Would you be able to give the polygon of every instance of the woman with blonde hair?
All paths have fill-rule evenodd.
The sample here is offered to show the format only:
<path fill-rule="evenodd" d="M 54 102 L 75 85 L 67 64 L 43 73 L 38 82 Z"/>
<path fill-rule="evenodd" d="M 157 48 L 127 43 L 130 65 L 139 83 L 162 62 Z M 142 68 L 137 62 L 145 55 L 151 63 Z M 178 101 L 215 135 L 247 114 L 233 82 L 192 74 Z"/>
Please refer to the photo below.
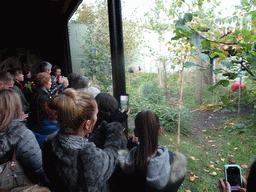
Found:
<path fill-rule="evenodd" d="M 94 142 L 101 137 L 95 137 L 95 141 L 90 141 L 85 137 L 92 132 L 97 119 L 97 104 L 92 95 L 82 90 L 66 89 L 65 91 L 49 100 L 48 105 L 51 108 L 57 111 L 57 119 L 60 126 L 60 131 L 54 136 L 46 140 L 42 148 L 44 168 L 47 176 L 52 184 L 52 190 L 57 191 L 108 191 L 107 181 L 113 173 L 118 160 L 118 151 L 120 148 L 122 125 L 116 122 L 110 123 L 104 122 L 97 128 L 97 134 L 104 132 L 106 135 L 106 140 L 103 149 L 96 148 Z"/>
<path fill-rule="evenodd" d="M 2 164 L 7 160 L 11 160 L 14 150 L 16 151 L 16 157 L 19 162 L 23 168 L 26 175 L 32 182 L 37 183 L 47 181 L 42 166 L 42 153 L 35 137 L 33 133 L 25 126 L 23 122 L 19 120 L 23 116 L 22 110 L 22 106 L 20 98 L 16 92 L 12 90 L 0 90 L 0 123 L 0 164 Z"/>

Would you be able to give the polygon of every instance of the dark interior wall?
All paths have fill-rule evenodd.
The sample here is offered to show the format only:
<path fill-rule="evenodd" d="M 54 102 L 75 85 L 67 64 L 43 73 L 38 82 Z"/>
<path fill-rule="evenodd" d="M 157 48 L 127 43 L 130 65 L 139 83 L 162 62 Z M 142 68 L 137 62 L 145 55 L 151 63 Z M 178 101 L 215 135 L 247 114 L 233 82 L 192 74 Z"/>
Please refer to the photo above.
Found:
<path fill-rule="evenodd" d="M 52 0 L 35 0 L 31 1 L 8 1 L 4 3 L 1 2 L 0 17 L 0 24 L 1 28 L 0 33 L 0 63 L 1 63 L 10 57 L 15 57 L 23 61 L 28 62 L 23 65 L 30 65 L 35 73 L 37 67 L 42 60 L 48 61 L 54 65 L 60 66 L 64 75 L 66 75 L 72 71 L 70 55 L 67 23 L 69 18 L 81 2 L 80 0 L 60 0 L 56 1 Z"/>

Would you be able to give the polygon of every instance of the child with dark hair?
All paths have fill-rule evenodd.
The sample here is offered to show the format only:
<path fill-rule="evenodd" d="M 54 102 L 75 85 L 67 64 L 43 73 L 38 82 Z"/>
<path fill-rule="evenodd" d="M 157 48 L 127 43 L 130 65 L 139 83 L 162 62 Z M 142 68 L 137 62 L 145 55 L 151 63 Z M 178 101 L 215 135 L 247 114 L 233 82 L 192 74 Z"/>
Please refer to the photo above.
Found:
<path fill-rule="evenodd" d="M 109 94 L 105 93 L 100 93 L 95 97 L 96 103 L 97 101 L 98 108 L 97 121 L 94 127 L 94 134 L 97 130 L 97 127 L 104 121 L 108 122 L 106 123 L 118 122 L 122 124 L 124 122 L 125 122 L 128 116 L 129 112 L 125 113 L 125 112 L 120 110 L 119 107 L 118 102 L 114 97 Z M 106 139 L 104 134 L 102 134 L 101 137 L 103 137 L 99 140 L 100 142 L 99 143 L 95 143 L 97 147 L 102 148 L 104 145 Z M 123 134 L 122 140 L 122 144 L 121 148 L 123 149 L 126 148 L 127 142 L 127 141 L 124 135 Z M 93 135 L 92 136 L 92 137 L 97 136 L 97 134 Z"/>
<path fill-rule="evenodd" d="M 178 152 L 170 152 L 167 147 L 158 145 L 158 138 L 162 133 L 163 130 L 159 122 L 158 116 L 153 111 L 143 111 L 136 115 L 134 135 L 138 138 L 138 146 L 129 151 L 125 150 L 119 151 L 120 170 L 113 175 L 111 183 L 111 187 L 117 189 L 114 191 L 123 191 L 127 190 L 138 191 L 146 191 L 150 192 L 155 191 L 165 191 L 172 192 L 177 191 L 184 179 L 187 171 L 187 164 L 186 157 L 182 154 Z M 133 186 L 140 186 L 137 190 Z"/>
<path fill-rule="evenodd" d="M 43 107 L 42 110 L 41 114 L 42 114 L 41 120 L 39 122 L 32 130 L 38 142 L 40 147 L 42 147 L 43 143 L 44 143 L 46 138 L 50 135 L 55 133 L 56 134 L 59 129 L 59 125 L 57 121 L 57 119 L 56 110 L 52 109 L 48 104 L 50 100 L 48 100 Z"/>

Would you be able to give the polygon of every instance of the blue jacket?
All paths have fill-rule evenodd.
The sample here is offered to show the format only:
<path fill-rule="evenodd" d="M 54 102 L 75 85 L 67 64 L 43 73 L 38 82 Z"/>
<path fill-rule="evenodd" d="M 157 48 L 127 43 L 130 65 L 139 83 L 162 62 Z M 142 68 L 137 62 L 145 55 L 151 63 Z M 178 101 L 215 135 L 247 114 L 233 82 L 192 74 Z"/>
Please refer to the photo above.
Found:
<path fill-rule="evenodd" d="M 49 120 L 45 119 L 41 121 L 33 128 L 33 132 L 39 144 L 40 148 L 41 148 L 47 136 L 59 130 L 59 125 Z"/>

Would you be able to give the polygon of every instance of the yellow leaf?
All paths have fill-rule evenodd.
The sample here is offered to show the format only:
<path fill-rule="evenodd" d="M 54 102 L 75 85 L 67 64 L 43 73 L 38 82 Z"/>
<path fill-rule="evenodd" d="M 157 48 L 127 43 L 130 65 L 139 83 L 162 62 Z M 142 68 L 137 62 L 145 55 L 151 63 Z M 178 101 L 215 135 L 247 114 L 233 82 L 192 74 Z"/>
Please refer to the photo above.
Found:
<path fill-rule="evenodd" d="M 214 165 L 212 164 L 208 167 L 213 168 L 214 168 Z"/>
<path fill-rule="evenodd" d="M 236 148 L 235 146 L 234 151 L 237 151 L 237 147 Z"/>
<path fill-rule="evenodd" d="M 218 174 L 214 171 L 215 172 L 211 172 L 210 175 L 215 176 Z"/>
<path fill-rule="evenodd" d="M 224 158 L 220 158 L 222 159 L 220 160 L 224 162 L 226 160 Z"/>
<path fill-rule="evenodd" d="M 231 145 L 228 141 L 227 145 Z"/>
<path fill-rule="evenodd" d="M 230 123 L 230 125 L 235 125 L 235 123 Z"/>
<path fill-rule="evenodd" d="M 189 157 L 193 160 L 195 160 L 197 159 L 193 156 Z"/>
<path fill-rule="evenodd" d="M 186 192 L 191 192 L 191 190 L 186 190 Z"/>

